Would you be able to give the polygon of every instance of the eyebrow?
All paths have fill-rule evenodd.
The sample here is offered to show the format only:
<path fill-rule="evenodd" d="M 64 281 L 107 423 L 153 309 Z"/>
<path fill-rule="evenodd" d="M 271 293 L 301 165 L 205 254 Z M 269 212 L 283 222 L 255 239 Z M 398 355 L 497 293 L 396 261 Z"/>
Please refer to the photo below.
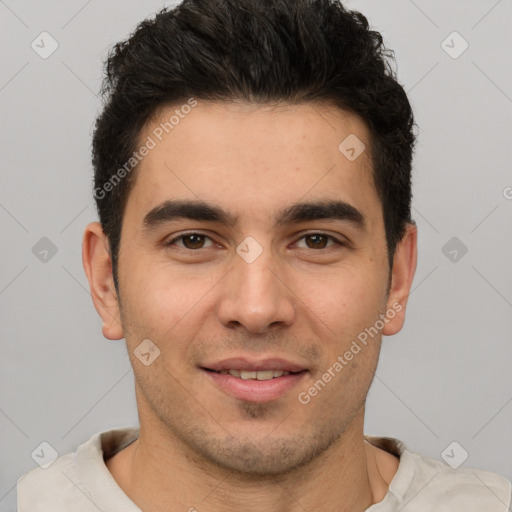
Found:
<path fill-rule="evenodd" d="M 167 200 L 149 211 L 145 216 L 143 221 L 144 229 L 149 231 L 165 223 L 180 219 L 185 219 L 218 223 L 234 228 L 238 223 L 239 217 L 215 205 L 199 200 Z M 341 200 L 319 200 L 307 202 L 297 203 L 280 210 L 276 216 L 275 227 L 316 220 L 331 220 L 348 222 L 363 230 L 366 228 L 367 221 L 363 213 L 353 205 Z"/>

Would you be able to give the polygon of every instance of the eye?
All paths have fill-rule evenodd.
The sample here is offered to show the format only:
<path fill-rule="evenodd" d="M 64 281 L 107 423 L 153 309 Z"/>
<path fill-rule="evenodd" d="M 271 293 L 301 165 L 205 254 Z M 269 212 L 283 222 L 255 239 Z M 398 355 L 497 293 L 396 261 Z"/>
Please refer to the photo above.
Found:
<path fill-rule="evenodd" d="M 195 232 L 188 232 L 180 235 L 165 243 L 167 247 L 175 245 L 185 250 L 193 251 L 207 248 L 216 245 L 214 241 L 208 236 L 204 234 Z M 309 233 L 299 238 L 299 241 L 305 240 L 306 247 L 300 247 L 298 248 L 309 249 L 314 249 L 316 250 L 323 249 L 337 245 L 342 246 L 346 245 L 334 237 L 324 233 Z M 204 244 L 209 241 L 209 245 Z"/>
<path fill-rule="evenodd" d="M 171 246 L 176 244 L 179 247 L 190 250 L 196 250 L 205 248 L 204 244 L 207 239 L 211 242 L 208 247 L 213 246 L 213 242 L 209 236 L 199 233 L 192 232 L 183 234 L 165 243 L 166 246 Z M 176 242 L 181 242 L 181 246 L 179 243 Z"/>
<path fill-rule="evenodd" d="M 324 249 L 333 245 L 338 245 L 342 246 L 346 244 L 344 244 L 332 236 L 322 233 L 308 233 L 300 238 L 299 240 L 306 240 L 306 249 Z M 330 239 L 333 243 L 329 246 L 327 244 Z M 311 243 L 307 243 L 309 239 Z"/>

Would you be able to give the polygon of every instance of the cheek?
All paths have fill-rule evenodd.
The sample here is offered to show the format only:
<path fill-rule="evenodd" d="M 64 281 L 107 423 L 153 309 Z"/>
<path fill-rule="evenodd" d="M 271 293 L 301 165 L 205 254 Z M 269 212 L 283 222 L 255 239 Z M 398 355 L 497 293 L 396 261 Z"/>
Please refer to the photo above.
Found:
<path fill-rule="evenodd" d="M 151 321 L 151 325 L 171 328 L 200 298 L 204 291 L 205 284 L 201 284 L 200 280 L 188 279 L 179 270 L 159 261 L 155 262 L 150 256 L 140 252 L 132 258 L 126 258 L 123 262 L 124 275 L 120 275 L 123 285 L 122 289 L 125 302 L 131 307 L 132 318 L 139 318 Z"/>
<path fill-rule="evenodd" d="M 148 261 L 146 267 L 141 257 L 132 268 L 121 296 L 122 301 L 123 325 L 130 334 L 125 336 L 130 349 L 134 350 L 141 340 L 148 338 L 153 341 L 161 351 L 161 361 L 167 366 L 175 368 L 190 358 L 187 353 L 191 345 L 191 341 L 198 335 L 204 323 L 203 319 L 206 309 L 210 307 L 208 297 L 217 280 L 212 275 L 193 278 L 189 275 L 166 266 L 150 265 Z M 146 271 L 149 267 L 153 271 Z"/>
<path fill-rule="evenodd" d="M 380 340 L 375 339 L 372 343 L 362 348 L 361 352 L 354 356 L 332 380 L 330 384 L 332 385 L 332 392 L 327 394 L 326 398 L 326 402 L 334 408 L 339 408 L 337 415 L 345 416 L 349 414 L 353 409 L 364 403 L 373 380 L 375 371 L 377 366 L 380 347 Z"/>
<path fill-rule="evenodd" d="M 328 276 L 304 279 L 302 275 L 302 285 L 298 289 L 297 295 L 301 299 L 306 316 L 311 317 L 313 313 L 319 323 L 325 327 L 328 337 L 338 343 L 346 342 L 348 337 L 355 336 L 366 327 L 374 323 L 385 304 L 384 291 L 372 276 L 371 272 L 364 273 L 352 271 L 341 270 Z"/>

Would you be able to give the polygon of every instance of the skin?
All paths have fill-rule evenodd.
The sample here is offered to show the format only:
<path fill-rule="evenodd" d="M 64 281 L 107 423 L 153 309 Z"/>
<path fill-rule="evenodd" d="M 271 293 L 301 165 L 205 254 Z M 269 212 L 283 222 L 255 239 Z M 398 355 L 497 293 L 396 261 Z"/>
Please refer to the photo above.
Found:
<path fill-rule="evenodd" d="M 369 153 L 369 132 L 362 119 L 331 106 L 316 104 L 265 106 L 240 102 L 222 103 L 201 102 L 142 160 L 124 213 L 119 260 L 119 298 L 114 287 L 108 243 L 98 222 L 89 224 L 84 233 L 83 261 L 95 307 L 102 319 L 104 337 L 113 340 L 125 338 L 135 377 L 141 437 L 105 463 L 125 493 L 144 511 L 180 510 L 293 512 L 306 510 L 361 511 L 383 499 L 399 464 L 397 458 L 363 440 L 365 400 L 377 366 L 382 335 L 392 335 L 401 330 L 417 258 L 417 230 L 411 223 L 396 251 L 388 290 L 389 271 L 381 203 L 374 188 Z M 220 390 L 200 367 L 207 362 L 243 354 L 254 358 L 279 357 L 299 363 L 308 370 L 298 385 L 277 399 L 261 403 L 238 399 Z M 151 209 L 167 199 L 202 199 L 240 216 L 237 226 L 185 219 L 165 223 L 150 231 L 144 230 L 143 218 Z M 341 199 L 360 209 L 367 221 L 365 230 L 345 220 L 315 220 L 275 228 L 275 212 L 290 204 L 319 199 Z M 308 390 L 351 344 L 358 335 L 396 305 L 402 307 L 370 342 L 306 405 L 299 402 L 297 393 Z M 249 235 L 264 249 L 261 255 L 250 265 L 236 253 L 236 247 Z M 366 152 L 351 162 L 337 148 L 352 133 L 366 144 Z M 148 337 L 160 349 L 160 356 L 146 367 L 133 354 L 137 346 Z M 141 134 L 141 142 L 175 110 L 176 106 L 163 109 Z M 339 246 L 330 238 L 319 249 L 306 234 L 323 233 L 347 244 Z M 179 240 L 166 247 L 165 243 L 188 231 L 206 235 L 205 239 Z M 199 247 L 194 256 L 188 247 Z"/>

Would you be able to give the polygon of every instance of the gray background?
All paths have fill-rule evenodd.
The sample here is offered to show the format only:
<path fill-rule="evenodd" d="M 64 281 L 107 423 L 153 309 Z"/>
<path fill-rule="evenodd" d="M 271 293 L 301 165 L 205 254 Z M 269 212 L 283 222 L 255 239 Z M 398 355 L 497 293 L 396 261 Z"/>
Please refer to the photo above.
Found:
<path fill-rule="evenodd" d="M 366 433 L 401 438 L 410 449 L 438 459 L 451 441 L 457 441 L 470 455 L 463 465 L 496 471 L 512 479 L 512 374 L 510 370 L 512 318 L 512 218 L 511 125 L 512 81 L 512 0 L 414 0 L 352 0 L 345 4 L 364 13 L 396 53 L 399 76 L 412 102 L 420 132 L 414 168 L 414 216 L 419 226 L 419 261 L 404 329 L 397 336 L 384 338 L 380 365 L 368 399 Z M 2 238 L 0 289 L 1 332 L 0 385 L 0 511 L 14 510 L 16 478 L 36 465 L 30 454 L 44 440 L 64 455 L 98 431 L 137 423 L 132 374 L 123 342 L 103 339 L 100 322 L 92 303 L 81 261 L 81 242 L 84 226 L 96 217 L 91 193 L 90 138 L 93 120 L 99 109 L 98 93 L 106 49 L 133 30 L 136 23 L 165 5 L 158 1 L 74 0 L 51 2 L 0 0 L 1 60 L 0 92 L 2 157 L 0 192 L 0 223 Z M 30 46 L 43 30 L 49 32 L 60 46 L 48 59 L 42 59 Z M 45 236 L 58 248 L 41 262 L 32 249 Z M 463 41 L 448 35 L 457 30 L 470 46 L 458 59 Z M 456 458 L 464 453 L 456 446 Z"/>

